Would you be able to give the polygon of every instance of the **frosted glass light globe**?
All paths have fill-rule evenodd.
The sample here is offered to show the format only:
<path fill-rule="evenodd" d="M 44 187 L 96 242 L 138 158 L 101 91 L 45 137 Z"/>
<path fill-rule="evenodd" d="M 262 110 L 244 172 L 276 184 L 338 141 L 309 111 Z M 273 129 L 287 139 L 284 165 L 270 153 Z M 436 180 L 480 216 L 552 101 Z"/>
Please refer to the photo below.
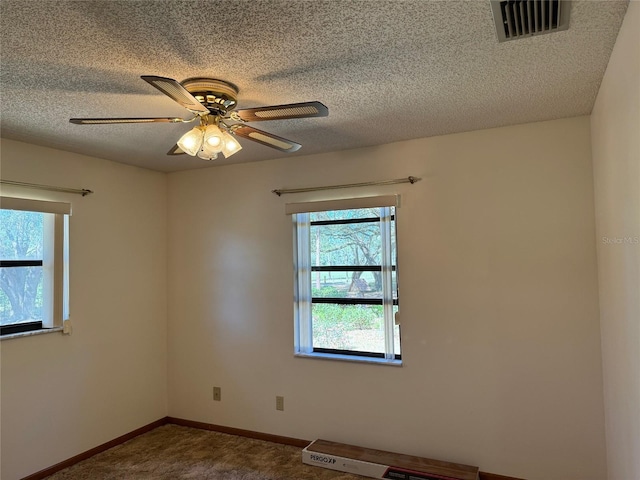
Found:
<path fill-rule="evenodd" d="M 205 147 L 210 151 L 220 152 L 222 150 L 223 142 L 223 133 L 220 128 L 215 125 L 208 125 L 205 130 L 204 139 Z"/>
<path fill-rule="evenodd" d="M 223 132 L 223 145 L 222 152 L 226 159 L 243 148 L 240 144 L 232 135 L 227 132 Z"/>
<path fill-rule="evenodd" d="M 195 156 L 201 148 L 204 132 L 200 127 L 195 127 L 180 138 L 177 143 L 181 150 L 190 155 Z"/>

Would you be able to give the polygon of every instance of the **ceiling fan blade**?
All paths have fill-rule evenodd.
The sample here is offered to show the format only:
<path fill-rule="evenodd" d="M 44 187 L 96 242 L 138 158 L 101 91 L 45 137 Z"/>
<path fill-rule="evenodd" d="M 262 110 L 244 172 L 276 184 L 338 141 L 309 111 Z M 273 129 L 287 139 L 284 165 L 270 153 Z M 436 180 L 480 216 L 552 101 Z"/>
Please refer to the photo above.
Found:
<path fill-rule="evenodd" d="M 141 78 L 181 105 L 185 108 L 195 113 L 209 113 L 209 110 L 204 106 L 176 80 L 168 78 L 155 76 L 141 76 Z"/>
<path fill-rule="evenodd" d="M 232 132 L 236 135 L 251 140 L 287 153 L 291 153 L 296 151 L 301 148 L 302 145 L 287 139 L 246 125 L 238 124 L 232 127 Z"/>
<path fill-rule="evenodd" d="M 181 150 L 179 146 L 176 143 L 167 153 L 167 155 L 178 155 L 185 154 L 187 153 L 182 150 Z"/>
<path fill-rule="evenodd" d="M 247 109 L 241 109 L 236 112 L 241 119 L 248 122 L 298 118 L 319 117 L 323 117 L 328 116 L 328 109 L 323 103 L 316 101 L 311 102 L 306 102 L 283 105 L 271 106 Z"/>
<path fill-rule="evenodd" d="M 164 117 L 159 118 L 75 118 L 69 119 L 70 123 L 79 124 L 112 124 L 135 123 L 182 123 L 184 120 L 180 118 Z"/>

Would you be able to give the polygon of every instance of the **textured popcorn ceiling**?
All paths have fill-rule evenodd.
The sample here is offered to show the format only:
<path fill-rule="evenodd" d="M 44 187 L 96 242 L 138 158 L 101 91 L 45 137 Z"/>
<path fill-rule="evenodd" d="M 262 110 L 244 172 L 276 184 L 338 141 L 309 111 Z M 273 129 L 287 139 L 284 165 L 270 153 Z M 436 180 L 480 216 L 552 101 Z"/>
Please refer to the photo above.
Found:
<path fill-rule="evenodd" d="M 157 75 L 181 80 L 199 75 L 220 78 L 239 85 L 239 108 L 318 100 L 329 106 L 330 117 L 262 122 L 254 126 L 304 144 L 295 156 L 389 143 L 403 140 L 590 113 L 627 6 L 627 1 L 572 1 L 570 30 L 498 44 L 489 0 L 452 1 L 258 0 L 53 1 L 1 0 L 1 134 L 5 137 L 163 171 L 174 171 L 213 165 L 185 155 L 169 157 L 165 154 L 191 125 L 161 124 L 83 126 L 68 123 L 70 117 L 107 117 L 190 116 L 185 110 L 140 79 L 139 75 Z M 258 161 L 287 155 L 242 138 L 243 151 L 217 164 Z"/>

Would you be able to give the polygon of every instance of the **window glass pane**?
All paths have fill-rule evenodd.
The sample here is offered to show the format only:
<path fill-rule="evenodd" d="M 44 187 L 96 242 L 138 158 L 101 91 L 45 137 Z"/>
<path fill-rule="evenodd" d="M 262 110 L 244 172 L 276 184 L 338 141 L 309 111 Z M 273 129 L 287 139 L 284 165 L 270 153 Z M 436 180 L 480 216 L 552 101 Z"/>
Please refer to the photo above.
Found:
<path fill-rule="evenodd" d="M 384 353 L 383 307 L 376 305 L 347 305 L 325 304 L 313 304 L 312 308 L 313 326 L 313 347 L 366 352 Z"/>
<path fill-rule="evenodd" d="M 42 267 L 12 267 L 10 268 L 0 268 L 0 325 L 7 325 L 26 322 L 41 321 L 43 317 L 43 298 L 42 294 L 43 282 Z"/>
<path fill-rule="evenodd" d="M 331 298 L 368 298 L 383 299 L 381 272 L 363 271 L 314 271 L 311 273 L 312 287 L 312 297 Z M 396 274 L 394 270 L 392 273 L 392 283 L 393 299 L 397 298 Z"/>
<path fill-rule="evenodd" d="M 43 314 L 43 272 L 42 267 L 1 267 L 0 272 L 0 324 L 4 325 L 18 323 L 42 320 Z M 43 260 L 43 254 L 44 214 L 36 212 L 5 210 L 0 210 L 0 260 Z"/>
<path fill-rule="evenodd" d="M 43 255 L 43 222 L 45 213 L 32 212 L 12 210 L 0 210 L 0 259 L 5 260 L 41 260 Z"/>
<path fill-rule="evenodd" d="M 380 265 L 381 260 L 380 253 L 380 227 L 379 222 L 365 223 L 330 225 L 311 226 L 310 238 L 311 266 L 333 266 L 366 265 L 371 266 Z"/>

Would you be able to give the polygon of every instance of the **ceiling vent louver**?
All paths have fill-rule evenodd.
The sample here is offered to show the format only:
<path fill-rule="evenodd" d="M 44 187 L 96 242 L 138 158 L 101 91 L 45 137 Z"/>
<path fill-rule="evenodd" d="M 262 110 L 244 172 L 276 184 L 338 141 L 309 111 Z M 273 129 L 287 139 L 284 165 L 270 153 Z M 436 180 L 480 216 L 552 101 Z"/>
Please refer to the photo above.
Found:
<path fill-rule="evenodd" d="M 570 2 L 566 0 L 490 0 L 497 33 L 498 41 L 503 42 L 567 29 L 569 25 Z"/>

